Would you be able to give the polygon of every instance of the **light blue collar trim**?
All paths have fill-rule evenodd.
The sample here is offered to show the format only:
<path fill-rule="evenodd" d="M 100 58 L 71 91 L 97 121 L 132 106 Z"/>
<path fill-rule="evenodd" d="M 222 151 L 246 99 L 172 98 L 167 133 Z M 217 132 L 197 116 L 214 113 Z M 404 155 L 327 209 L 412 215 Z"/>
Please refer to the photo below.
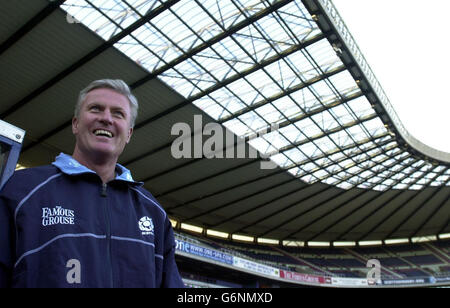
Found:
<path fill-rule="evenodd" d="M 92 173 L 96 174 L 94 171 L 88 168 L 81 164 L 72 157 L 64 153 L 60 153 L 55 159 L 55 160 L 52 164 L 63 172 L 69 175 L 76 175 L 86 173 Z M 135 182 L 133 179 L 129 170 L 120 164 L 116 164 L 116 175 L 115 180 L 125 181 L 134 184 L 142 185 L 144 182 Z"/>

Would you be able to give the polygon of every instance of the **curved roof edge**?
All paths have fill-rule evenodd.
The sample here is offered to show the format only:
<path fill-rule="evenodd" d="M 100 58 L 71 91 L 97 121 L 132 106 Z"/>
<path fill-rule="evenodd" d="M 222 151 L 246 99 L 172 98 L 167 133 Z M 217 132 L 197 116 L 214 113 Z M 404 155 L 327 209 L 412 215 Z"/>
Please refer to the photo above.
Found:
<path fill-rule="evenodd" d="M 313 11 L 318 9 L 324 14 L 328 21 L 335 30 L 334 32 L 338 35 L 341 43 L 345 45 L 346 49 L 348 50 L 353 61 L 357 66 L 363 76 L 362 77 L 367 80 L 368 86 L 375 95 L 375 100 L 379 102 L 383 108 L 384 113 L 388 116 L 393 128 L 400 136 L 412 149 L 417 151 L 425 157 L 447 165 L 450 164 L 450 153 L 438 150 L 425 144 L 410 134 L 401 121 L 390 102 L 387 96 L 370 67 L 336 8 L 331 0 L 308 0 L 304 1 L 307 8 Z M 343 46 L 336 46 L 338 51 Z M 348 71 L 354 75 L 353 70 Z M 317 21 L 320 27 L 320 20 Z M 381 120 L 386 120 L 383 116 Z"/>

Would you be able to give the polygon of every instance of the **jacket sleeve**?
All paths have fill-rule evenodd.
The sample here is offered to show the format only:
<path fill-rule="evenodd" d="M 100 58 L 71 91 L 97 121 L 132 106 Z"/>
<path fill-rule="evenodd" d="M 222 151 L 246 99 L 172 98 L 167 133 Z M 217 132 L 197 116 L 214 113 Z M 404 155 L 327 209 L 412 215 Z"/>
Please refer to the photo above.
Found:
<path fill-rule="evenodd" d="M 175 260 L 175 241 L 173 231 L 169 220 L 166 217 L 165 228 L 165 249 L 163 269 L 163 276 L 162 283 L 161 287 L 166 288 L 184 288 L 185 286 L 182 280 L 177 267 Z"/>
<path fill-rule="evenodd" d="M 0 288 L 4 288 L 11 287 L 12 277 L 12 273 L 14 261 L 13 245 L 14 241 L 14 227 L 13 223 L 12 214 L 9 208 L 8 208 L 6 200 L 0 194 Z"/>

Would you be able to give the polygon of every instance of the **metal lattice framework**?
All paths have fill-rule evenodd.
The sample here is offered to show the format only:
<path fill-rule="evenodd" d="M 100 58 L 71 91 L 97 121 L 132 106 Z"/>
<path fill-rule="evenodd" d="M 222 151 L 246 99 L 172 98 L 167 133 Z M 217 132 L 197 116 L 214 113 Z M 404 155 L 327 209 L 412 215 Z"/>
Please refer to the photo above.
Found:
<path fill-rule="evenodd" d="M 20 16 L 7 15 L 13 5 L 5 2 L 1 16 L 0 39 L 0 90 L 4 95 L 0 110 L 0 118 L 25 129 L 27 133 L 20 162 L 27 167 L 51 162 L 56 153 L 72 151 L 71 121 L 73 105 L 79 90 L 94 78 L 113 76 L 126 80 L 140 100 L 140 112 L 131 143 L 119 162 L 131 169 L 136 180 L 142 181 L 178 223 L 198 225 L 206 235 L 211 230 L 249 236 L 255 240 L 265 238 L 287 241 L 358 241 L 436 235 L 450 232 L 450 154 L 428 148 L 405 130 L 330 0 L 229 0 L 193 0 L 189 1 L 129 0 L 37 0 L 30 4 L 15 3 L 14 11 Z M 259 157 L 242 159 L 173 159 L 170 152 L 175 137 L 170 135 L 170 127 L 180 121 L 192 124 L 192 117 L 202 113 L 206 123 L 218 123 L 259 153 Z M 271 170 L 260 170 L 259 163 L 268 158 L 279 167 Z M 35 114 L 46 114 L 46 121 L 36 121 Z"/>
<path fill-rule="evenodd" d="M 357 187 L 384 191 L 388 189 L 422 189 L 426 186 L 441 186 L 448 182 L 450 171 L 447 167 L 435 166 L 415 157 L 405 158 L 409 153 L 397 145 L 395 134 L 388 130 L 338 56 L 339 50 L 331 45 L 301 1 L 184 1 L 173 3 L 169 1 L 142 1 L 66 1 L 62 7 L 71 15 L 108 41 L 131 25 L 165 4 L 168 9 L 117 41 L 114 46 L 146 69 L 160 78 L 191 102 L 236 134 L 244 138 L 255 134 L 259 136 L 248 143 L 290 173 L 308 183 L 319 181 L 346 189 Z M 370 140 L 384 136 L 380 141 L 391 140 L 379 147 Z M 269 126 L 275 122 L 280 130 L 271 132 Z"/>

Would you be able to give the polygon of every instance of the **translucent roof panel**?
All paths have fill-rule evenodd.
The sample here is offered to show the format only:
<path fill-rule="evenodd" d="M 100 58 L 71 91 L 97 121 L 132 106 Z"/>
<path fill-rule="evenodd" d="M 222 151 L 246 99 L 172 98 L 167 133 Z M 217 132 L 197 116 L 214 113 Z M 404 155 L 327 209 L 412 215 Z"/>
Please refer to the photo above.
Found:
<path fill-rule="evenodd" d="M 68 0 L 61 7 L 105 40 L 113 40 L 118 34 L 125 33 L 113 42 L 115 47 L 149 72 L 155 75 L 218 122 L 238 136 L 247 138 L 249 144 L 294 176 L 308 183 L 321 182 L 345 189 L 356 187 L 376 190 L 399 189 L 421 189 L 426 186 L 450 185 L 450 171 L 413 156 L 398 144 L 394 135 L 382 121 L 341 60 L 335 48 L 321 31 L 300 0 L 282 4 L 278 1 L 243 0 L 229 1 L 206 0 L 180 1 L 173 4 L 165 1 L 133 0 L 76 1 Z M 145 17 L 147 21 L 129 31 L 128 27 Z"/>

